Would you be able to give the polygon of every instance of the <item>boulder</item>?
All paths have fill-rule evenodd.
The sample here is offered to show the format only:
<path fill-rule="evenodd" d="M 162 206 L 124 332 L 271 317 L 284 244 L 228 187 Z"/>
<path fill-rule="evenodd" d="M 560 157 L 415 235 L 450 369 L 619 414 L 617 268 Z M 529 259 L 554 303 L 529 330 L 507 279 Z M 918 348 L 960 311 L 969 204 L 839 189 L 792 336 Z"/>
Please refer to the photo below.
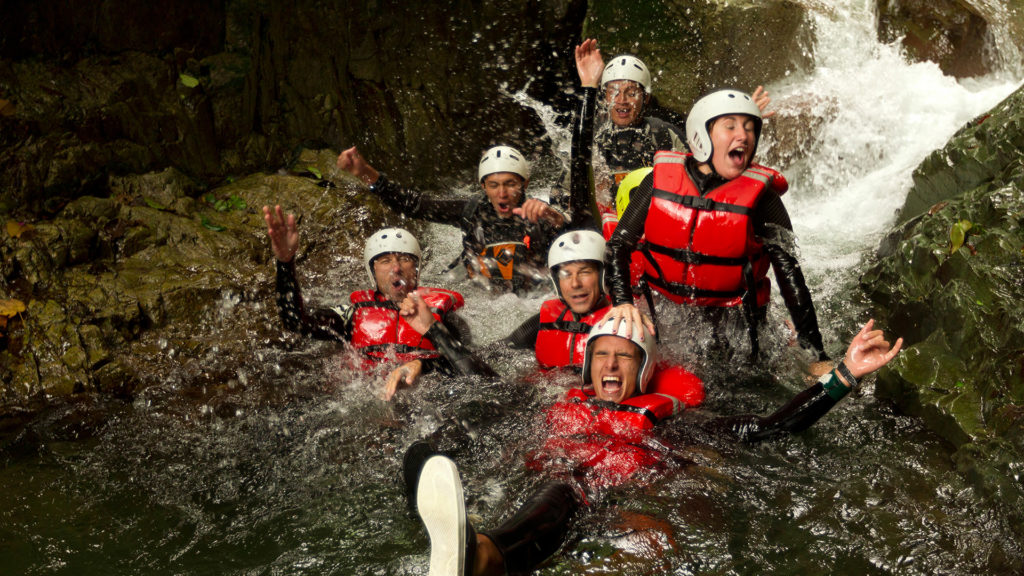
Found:
<path fill-rule="evenodd" d="M 1024 89 L 1020 89 L 993 110 L 961 129 L 944 148 L 933 153 L 914 173 L 915 184 L 901 213 L 899 226 L 882 242 L 876 261 L 861 278 L 861 285 L 883 326 L 906 339 L 906 352 L 879 374 L 876 393 L 909 414 L 915 415 L 956 447 L 954 461 L 980 488 L 1016 512 L 1017 526 L 1024 526 L 1024 491 L 1016 478 L 1024 461 L 1024 317 L 1024 173 L 1018 152 L 1024 140 Z"/>

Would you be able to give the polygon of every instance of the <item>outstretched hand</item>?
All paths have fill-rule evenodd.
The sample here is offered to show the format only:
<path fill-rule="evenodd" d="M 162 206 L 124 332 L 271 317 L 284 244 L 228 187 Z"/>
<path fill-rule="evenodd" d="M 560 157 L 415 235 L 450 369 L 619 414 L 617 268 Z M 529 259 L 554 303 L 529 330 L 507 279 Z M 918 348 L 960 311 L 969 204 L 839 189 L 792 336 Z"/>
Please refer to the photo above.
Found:
<path fill-rule="evenodd" d="M 284 215 L 281 206 L 277 205 L 272 209 L 268 206 L 263 206 L 264 218 L 268 227 L 268 235 L 270 239 L 272 250 L 277 260 L 287 263 L 293 259 L 299 245 L 299 235 L 297 223 L 294 214 Z"/>
<path fill-rule="evenodd" d="M 899 337 L 891 348 L 882 330 L 872 330 L 875 321 L 871 318 L 862 328 L 850 343 L 843 361 L 855 378 L 859 379 L 863 376 L 873 372 L 884 366 L 896 356 L 902 347 L 903 339 Z"/>
<path fill-rule="evenodd" d="M 751 96 L 754 102 L 762 113 L 762 119 L 766 119 L 775 115 L 776 111 L 766 112 L 765 111 L 771 103 L 771 99 L 767 91 L 763 87 L 763 86 L 758 85 Z"/>
<path fill-rule="evenodd" d="M 382 396 L 385 401 L 389 401 L 394 395 L 399 388 L 411 387 L 415 384 L 422 372 L 423 362 L 418 359 L 406 363 L 400 366 L 390 373 L 386 381 Z"/>
<path fill-rule="evenodd" d="M 368 185 L 372 185 L 380 176 L 379 172 L 365 161 L 358 150 L 354 145 L 340 154 L 337 160 L 337 167 L 360 179 Z"/>
<path fill-rule="evenodd" d="M 425 334 L 436 321 L 427 304 L 422 298 L 417 290 L 408 294 L 403 300 L 399 307 L 399 314 L 412 328 L 422 335 Z"/>
<path fill-rule="evenodd" d="M 599 87 L 601 77 L 603 73 L 605 65 L 600 51 L 597 47 L 597 41 L 594 39 L 585 39 L 580 45 L 576 46 L 574 55 L 578 74 L 583 87 Z"/>

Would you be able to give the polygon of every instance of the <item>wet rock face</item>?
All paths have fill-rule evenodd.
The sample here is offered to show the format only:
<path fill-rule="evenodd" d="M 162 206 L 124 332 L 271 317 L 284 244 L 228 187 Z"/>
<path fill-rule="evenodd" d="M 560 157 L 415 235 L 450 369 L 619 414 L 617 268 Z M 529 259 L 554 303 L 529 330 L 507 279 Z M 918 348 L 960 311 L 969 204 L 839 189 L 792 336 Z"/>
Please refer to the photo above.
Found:
<path fill-rule="evenodd" d="M 1007 27 L 1004 33 L 1019 51 L 1024 45 L 1021 34 L 1024 30 L 1024 3 L 1014 0 L 1008 2 L 990 3 L 977 0 L 887 0 L 877 2 L 879 38 L 884 42 L 901 41 L 909 56 L 914 60 L 936 62 L 946 74 L 960 78 L 983 75 L 998 67 L 987 47 L 997 23 Z"/>
<path fill-rule="evenodd" d="M 909 347 L 890 367 L 879 374 L 876 395 L 891 400 L 905 412 L 922 417 L 930 427 L 959 448 L 954 457 L 958 467 L 989 493 L 1023 510 L 1024 494 L 1016 480 L 1024 455 L 1024 205 L 1024 170 L 1018 154 L 1024 144 L 1024 90 L 1018 90 L 992 111 L 964 127 L 946 147 L 933 153 L 914 173 L 915 186 L 902 209 L 900 226 L 881 245 L 877 262 L 862 277 L 861 286 L 875 306 L 875 315 L 894 333 L 904 337 Z"/>

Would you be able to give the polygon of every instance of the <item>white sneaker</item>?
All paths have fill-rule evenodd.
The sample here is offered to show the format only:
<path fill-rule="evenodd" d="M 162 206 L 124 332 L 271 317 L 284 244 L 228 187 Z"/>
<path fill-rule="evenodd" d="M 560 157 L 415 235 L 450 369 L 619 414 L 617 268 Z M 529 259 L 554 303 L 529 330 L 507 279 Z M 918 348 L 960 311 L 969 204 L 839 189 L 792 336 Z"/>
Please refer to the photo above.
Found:
<path fill-rule="evenodd" d="M 429 458 L 423 466 L 418 483 L 416 500 L 418 512 L 427 529 L 431 544 L 429 576 L 463 576 L 465 572 L 467 545 L 467 525 L 462 485 L 456 464 L 446 456 L 436 455 Z"/>

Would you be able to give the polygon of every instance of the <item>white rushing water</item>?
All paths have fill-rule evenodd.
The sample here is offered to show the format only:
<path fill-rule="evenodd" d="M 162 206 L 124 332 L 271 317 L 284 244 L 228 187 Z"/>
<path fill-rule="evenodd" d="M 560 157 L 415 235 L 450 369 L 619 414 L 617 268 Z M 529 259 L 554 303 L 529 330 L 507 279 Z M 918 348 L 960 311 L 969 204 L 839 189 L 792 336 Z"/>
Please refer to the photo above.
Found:
<path fill-rule="evenodd" d="M 791 78 L 770 88 L 780 116 L 800 112 L 806 116 L 809 101 L 813 140 L 792 166 L 783 167 L 792 187 L 785 198 L 799 240 L 803 266 L 812 284 L 817 285 L 833 271 L 855 267 L 863 255 L 875 249 L 881 236 L 888 230 L 912 185 L 912 171 L 933 151 L 943 146 L 964 124 L 998 104 L 1020 84 L 1022 75 L 1017 49 L 995 61 L 1004 62 L 1004 69 L 982 78 L 959 80 L 944 75 L 934 62 L 909 63 L 898 43 L 888 45 L 878 42 L 873 2 L 862 0 L 839 0 L 826 6 L 808 1 L 816 29 L 813 70 L 809 75 Z M 993 44 L 999 45 L 997 28 Z"/>

